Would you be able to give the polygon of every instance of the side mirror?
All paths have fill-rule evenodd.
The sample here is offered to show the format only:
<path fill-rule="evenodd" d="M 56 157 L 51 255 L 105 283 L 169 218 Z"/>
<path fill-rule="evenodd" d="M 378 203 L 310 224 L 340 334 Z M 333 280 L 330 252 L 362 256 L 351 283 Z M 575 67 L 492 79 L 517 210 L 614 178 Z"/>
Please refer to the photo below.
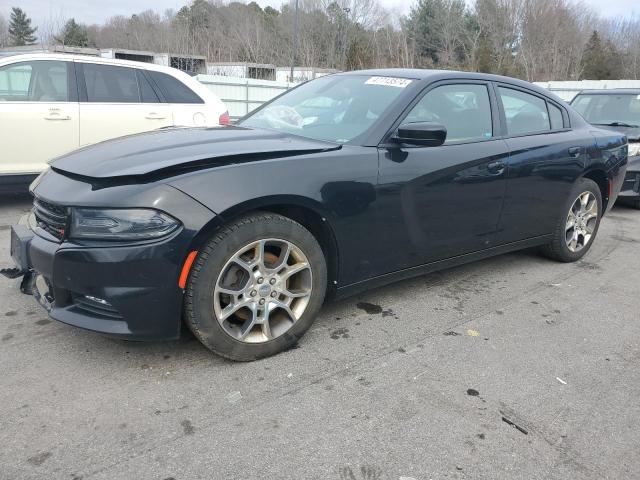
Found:
<path fill-rule="evenodd" d="M 398 143 L 433 147 L 442 145 L 446 141 L 447 130 L 445 126 L 437 123 L 427 122 L 418 122 L 412 123 L 402 124 L 398 129 L 392 140 Z"/>

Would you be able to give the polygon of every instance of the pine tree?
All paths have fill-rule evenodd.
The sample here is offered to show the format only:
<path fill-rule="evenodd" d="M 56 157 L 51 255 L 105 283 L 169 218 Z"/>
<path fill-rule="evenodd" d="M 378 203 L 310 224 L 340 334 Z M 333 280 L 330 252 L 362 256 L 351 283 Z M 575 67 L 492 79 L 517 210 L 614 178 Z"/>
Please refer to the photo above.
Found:
<path fill-rule="evenodd" d="M 603 42 L 597 31 L 594 31 L 586 45 L 582 60 L 582 79 L 590 79 L 594 80 L 613 79 L 620 78 L 622 71 L 622 58 L 619 51 L 611 41 Z"/>
<path fill-rule="evenodd" d="M 36 42 L 36 38 L 34 35 L 38 27 L 31 27 L 31 20 L 20 7 L 13 7 L 10 15 L 9 32 L 12 45 L 17 46 L 31 45 Z"/>
<path fill-rule="evenodd" d="M 65 25 L 61 33 L 55 37 L 56 41 L 64 45 L 80 47 L 85 47 L 89 46 L 89 41 L 86 27 L 75 22 L 75 19 L 71 18 Z"/>

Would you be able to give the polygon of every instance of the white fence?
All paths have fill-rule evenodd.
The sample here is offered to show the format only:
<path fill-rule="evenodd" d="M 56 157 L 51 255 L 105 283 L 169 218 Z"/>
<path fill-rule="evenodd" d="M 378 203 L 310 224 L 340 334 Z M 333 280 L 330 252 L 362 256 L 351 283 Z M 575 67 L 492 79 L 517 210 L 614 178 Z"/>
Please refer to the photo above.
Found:
<path fill-rule="evenodd" d="M 273 81 L 238 78 L 214 75 L 197 75 L 195 78 L 206 86 L 226 104 L 229 110 L 229 114 L 232 119 L 240 118 L 269 100 L 287 90 L 295 85 L 290 83 Z"/>
<path fill-rule="evenodd" d="M 214 75 L 201 75 L 194 77 L 205 85 L 228 106 L 230 118 L 235 119 L 240 118 L 269 100 L 297 84 L 287 82 L 251 79 Z M 640 80 L 584 80 L 580 81 L 560 81 L 534 82 L 539 86 L 551 91 L 567 102 L 571 101 L 576 94 L 583 90 L 590 89 L 640 88 Z"/>
<path fill-rule="evenodd" d="M 628 88 L 640 88 L 640 80 L 582 80 L 580 81 L 559 81 L 535 82 L 535 84 L 554 93 L 567 102 L 571 101 L 581 90 L 592 89 L 596 90 L 603 89 Z"/>

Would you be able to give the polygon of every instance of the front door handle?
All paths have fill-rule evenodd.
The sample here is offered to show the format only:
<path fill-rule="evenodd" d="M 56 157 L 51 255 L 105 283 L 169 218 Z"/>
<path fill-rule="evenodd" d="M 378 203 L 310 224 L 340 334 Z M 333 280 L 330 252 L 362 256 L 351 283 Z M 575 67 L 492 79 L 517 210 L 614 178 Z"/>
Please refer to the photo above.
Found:
<path fill-rule="evenodd" d="M 569 155 L 574 158 L 578 158 L 580 155 L 582 151 L 582 148 L 579 146 L 573 146 L 575 147 L 570 147 L 568 150 Z"/>
<path fill-rule="evenodd" d="M 66 121 L 71 119 L 71 117 L 67 115 L 68 116 L 62 116 L 60 113 L 60 109 L 58 108 L 50 108 L 49 111 L 48 116 L 47 114 L 44 118 L 45 120 L 56 121 Z"/>
<path fill-rule="evenodd" d="M 495 174 L 500 174 L 504 171 L 505 167 L 505 165 L 503 161 L 494 161 L 496 162 L 492 162 L 487 165 L 487 169 L 490 173 Z"/>

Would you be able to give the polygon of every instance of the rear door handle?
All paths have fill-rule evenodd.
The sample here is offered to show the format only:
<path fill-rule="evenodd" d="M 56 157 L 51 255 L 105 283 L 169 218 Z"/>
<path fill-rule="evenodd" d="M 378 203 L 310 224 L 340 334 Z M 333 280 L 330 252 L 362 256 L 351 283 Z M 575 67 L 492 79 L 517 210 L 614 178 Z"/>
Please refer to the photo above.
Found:
<path fill-rule="evenodd" d="M 52 121 L 67 121 L 71 119 L 71 117 L 69 116 L 52 115 L 44 117 L 45 120 Z"/>
<path fill-rule="evenodd" d="M 494 161 L 496 162 L 492 162 L 487 165 L 487 170 L 491 173 L 496 174 L 500 174 L 504 171 L 505 167 L 505 166 L 504 162 L 500 161 Z"/>
<path fill-rule="evenodd" d="M 578 146 L 574 146 L 576 147 L 570 147 L 568 150 L 568 152 L 571 157 L 575 158 L 579 157 L 582 151 L 582 147 Z"/>
<path fill-rule="evenodd" d="M 160 115 L 154 112 L 151 112 L 147 114 L 145 118 L 149 119 L 158 120 L 166 119 L 166 116 Z"/>

